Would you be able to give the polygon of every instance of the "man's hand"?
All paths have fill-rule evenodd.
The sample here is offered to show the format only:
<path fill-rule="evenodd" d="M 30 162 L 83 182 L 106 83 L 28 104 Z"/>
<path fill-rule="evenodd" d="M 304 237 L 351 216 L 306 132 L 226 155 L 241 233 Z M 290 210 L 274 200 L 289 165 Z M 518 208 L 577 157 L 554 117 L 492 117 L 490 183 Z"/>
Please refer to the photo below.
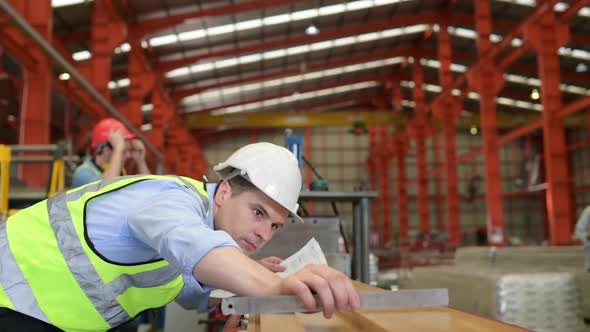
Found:
<path fill-rule="evenodd" d="M 282 272 L 287 268 L 279 264 L 284 260 L 280 258 L 273 256 L 269 257 L 267 257 L 258 261 L 258 262 L 269 270 L 273 272 Z"/>
<path fill-rule="evenodd" d="M 327 318 L 331 317 L 335 310 L 342 311 L 358 310 L 360 306 L 360 297 L 347 276 L 325 265 L 307 265 L 296 273 L 284 279 L 268 270 L 260 264 L 250 259 L 239 249 L 232 247 L 221 247 L 209 251 L 193 269 L 193 275 L 197 281 L 214 288 L 221 288 L 236 294 L 250 296 L 296 295 L 300 298 L 310 312 L 319 311 L 313 293 L 317 294 L 325 316 Z"/>
<path fill-rule="evenodd" d="M 116 151 L 121 152 L 125 150 L 125 136 L 123 131 L 114 131 L 111 129 L 109 133 L 109 137 L 108 140 L 112 147 L 114 151 Z"/>
<path fill-rule="evenodd" d="M 145 158 L 146 153 L 144 144 L 141 140 L 137 139 L 130 140 L 131 157 L 134 161 L 137 167 L 138 174 L 150 174 L 150 171 L 147 165 Z"/>
<path fill-rule="evenodd" d="M 360 298 L 358 293 L 354 288 L 349 278 L 345 275 L 338 271 L 333 269 L 326 265 L 319 265 L 311 264 L 306 266 L 295 274 L 284 279 L 280 285 L 280 290 L 281 294 L 286 295 L 292 294 L 297 296 L 301 299 L 308 310 L 312 312 L 318 310 L 317 304 L 312 292 L 318 295 L 323 311 L 324 317 L 330 318 L 335 310 L 342 311 L 358 310 L 360 307 Z"/>
<path fill-rule="evenodd" d="M 131 155 L 134 161 L 137 163 L 145 162 L 145 147 L 142 141 L 138 139 L 134 139 L 130 141 L 131 145 Z"/>

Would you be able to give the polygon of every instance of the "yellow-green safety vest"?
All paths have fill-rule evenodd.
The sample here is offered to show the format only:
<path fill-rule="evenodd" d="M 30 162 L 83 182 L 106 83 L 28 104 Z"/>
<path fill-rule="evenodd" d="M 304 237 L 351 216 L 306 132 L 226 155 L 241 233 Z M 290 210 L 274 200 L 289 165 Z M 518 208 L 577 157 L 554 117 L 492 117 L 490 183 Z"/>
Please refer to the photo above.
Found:
<path fill-rule="evenodd" d="M 184 286 L 182 271 L 162 259 L 138 264 L 118 264 L 105 261 L 90 244 L 85 222 L 85 208 L 89 200 L 140 181 L 153 180 L 167 180 L 176 182 L 188 188 L 195 193 L 195 199 L 200 199 L 208 214 L 209 210 L 208 195 L 202 182 L 185 177 L 174 176 L 141 175 L 121 177 L 95 182 L 66 192 L 22 210 L 0 225 L 0 307 L 8 308 L 49 323 L 66 331 L 104 331 L 128 321 L 144 310 L 163 306 L 174 300 Z"/>

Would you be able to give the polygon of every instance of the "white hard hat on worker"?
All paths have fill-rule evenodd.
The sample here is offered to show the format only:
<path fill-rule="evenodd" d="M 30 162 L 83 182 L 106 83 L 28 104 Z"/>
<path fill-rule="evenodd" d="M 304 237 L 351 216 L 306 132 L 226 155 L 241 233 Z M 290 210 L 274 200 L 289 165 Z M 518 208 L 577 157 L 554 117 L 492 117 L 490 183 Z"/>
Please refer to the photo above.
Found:
<path fill-rule="evenodd" d="M 289 211 L 292 216 L 303 223 L 303 219 L 296 214 L 299 206 L 297 202 L 301 189 L 302 178 L 297 159 L 290 151 L 283 147 L 271 143 L 263 142 L 247 145 L 234 152 L 227 160 L 218 164 L 214 169 L 223 180 L 228 180 L 236 176 L 242 176 L 273 200 Z"/>

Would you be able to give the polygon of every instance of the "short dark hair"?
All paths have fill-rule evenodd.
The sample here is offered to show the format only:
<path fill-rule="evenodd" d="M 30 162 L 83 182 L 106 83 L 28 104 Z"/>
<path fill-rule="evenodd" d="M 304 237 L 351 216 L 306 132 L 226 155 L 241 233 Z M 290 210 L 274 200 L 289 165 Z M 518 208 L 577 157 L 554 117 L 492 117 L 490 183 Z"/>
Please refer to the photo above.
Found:
<path fill-rule="evenodd" d="M 232 178 L 228 180 L 227 180 L 232 188 L 232 195 L 238 195 L 244 192 L 251 191 L 253 191 L 260 190 L 255 186 L 248 180 L 241 176 L 236 176 Z"/>
<path fill-rule="evenodd" d="M 241 176 L 236 176 L 228 180 L 226 180 L 229 184 L 231 186 L 232 196 L 242 194 L 240 193 L 251 191 L 253 191 L 260 190 L 249 181 L 243 177 Z M 223 182 L 222 180 L 220 183 Z"/>

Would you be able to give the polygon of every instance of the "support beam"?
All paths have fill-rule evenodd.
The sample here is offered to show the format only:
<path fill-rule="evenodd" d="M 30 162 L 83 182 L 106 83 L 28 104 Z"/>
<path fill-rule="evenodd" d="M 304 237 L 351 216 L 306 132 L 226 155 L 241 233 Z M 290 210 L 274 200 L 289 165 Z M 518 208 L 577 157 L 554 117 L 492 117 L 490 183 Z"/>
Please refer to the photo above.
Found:
<path fill-rule="evenodd" d="M 95 0 L 93 8 L 91 38 L 92 50 L 92 58 L 90 63 L 91 81 L 95 88 L 108 100 L 110 100 L 110 91 L 108 85 L 111 77 L 111 57 L 115 48 L 121 44 L 127 37 L 127 24 L 117 15 L 113 15 L 112 4 L 110 0 Z"/>
<path fill-rule="evenodd" d="M 403 113 L 383 112 L 377 112 L 370 108 L 361 108 L 335 112 L 311 112 L 303 111 L 292 113 L 286 112 L 292 109 L 286 108 L 271 112 L 234 113 L 221 116 L 216 116 L 199 112 L 190 114 L 185 117 L 185 127 L 192 129 L 215 128 L 223 127 L 227 129 L 238 128 L 269 128 L 300 127 L 341 126 L 351 126 L 356 121 L 362 121 L 369 126 L 374 125 L 405 126 L 410 120 Z M 532 126 L 526 125 L 514 129 L 520 131 L 515 137 L 510 133 L 503 135 L 498 141 L 499 145 L 541 127 L 540 116 L 538 112 L 524 112 L 513 114 L 501 113 L 497 115 L 497 128 L 508 129 L 514 128 L 523 123 L 532 122 Z M 469 117 L 456 120 L 456 128 L 461 129 L 469 129 L 473 124 L 481 125 L 481 118 L 477 113 Z M 586 115 L 576 115 L 575 119 L 583 118 L 581 122 L 573 121 L 568 124 L 568 128 L 585 128 Z M 524 132 L 520 132 L 523 128 L 527 128 Z M 434 122 L 428 125 L 436 125 Z"/>
<path fill-rule="evenodd" d="M 427 164 L 426 145 L 426 140 L 427 136 L 426 129 L 426 116 L 424 90 L 423 88 L 424 82 L 424 75 L 423 68 L 419 58 L 415 58 L 413 65 L 413 78 L 414 86 L 413 93 L 415 105 L 414 111 L 415 115 L 411 125 L 410 131 L 415 141 L 416 154 L 418 171 L 418 183 L 419 225 L 420 234 L 430 234 L 430 204 L 428 192 Z"/>
<path fill-rule="evenodd" d="M 149 139 L 159 151 L 165 151 L 165 131 L 171 119 L 174 115 L 173 110 L 165 101 L 165 98 L 162 94 L 162 90 L 158 89 L 154 89 L 151 100 L 152 102 L 153 108 L 151 112 L 152 128 L 149 134 Z"/>
<path fill-rule="evenodd" d="M 504 58 L 510 57 L 515 50 L 504 51 L 510 48 L 511 41 L 523 33 L 524 26 L 529 22 L 535 21 L 541 15 L 548 11 L 553 10 L 553 7 L 558 0 L 549 0 L 535 7 L 532 13 L 525 19 L 511 32 L 504 36 L 503 41 L 493 47 L 490 45 L 488 51 L 478 51 L 479 56 L 477 60 L 466 73 L 455 79 L 451 85 L 442 90 L 433 103 L 452 95 L 453 89 L 463 89 L 464 84 L 467 83 L 468 77 L 473 77 L 479 75 L 474 72 L 479 70 L 482 66 L 491 61 L 496 61 L 506 66 L 510 66 L 511 62 L 507 62 L 495 58 L 500 54 L 504 52 Z M 478 32 L 481 28 L 482 22 L 478 21 L 480 17 L 476 14 L 475 21 Z M 490 4 L 478 1 L 478 6 Z M 484 24 L 489 24 L 491 30 L 491 18 Z M 479 34 L 478 43 L 482 40 L 481 34 Z M 490 43 L 488 38 L 487 42 Z M 505 69 L 506 67 L 500 68 Z"/>
<path fill-rule="evenodd" d="M 141 108 L 147 95 L 154 89 L 156 78 L 156 76 L 150 68 L 147 68 L 148 62 L 141 48 L 139 40 L 137 40 L 131 43 L 132 49 L 129 55 L 129 70 L 130 86 L 128 92 L 128 100 L 125 115 L 135 127 L 140 127 L 143 122 L 143 114 Z M 162 110 L 154 109 L 157 113 Z"/>
<path fill-rule="evenodd" d="M 458 102 L 455 97 L 448 97 L 443 99 L 438 103 L 433 106 L 434 114 L 441 120 L 443 128 L 445 165 L 446 191 L 446 208 L 447 230 L 449 242 L 454 245 L 459 245 L 461 241 L 460 204 L 458 189 L 457 162 L 456 149 L 456 121 L 463 107 L 462 102 Z M 441 87 L 445 88 L 451 85 L 453 80 L 453 75 L 450 68 L 452 61 L 452 50 L 450 37 L 446 25 L 441 25 L 438 42 L 439 61 L 441 65 L 439 72 L 439 79 Z"/>
<path fill-rule="evenodd" d="M 304 129 L 304 155 L 307 160 L 313 160 L 312 137 L 312 129 L 308 127 Z M 305 180 L 305 188 L 309 188 L 313 180 L 313 173 L 310 167 L 305 167 L 305 172 L 304 176 Z"/>
<path fill-rule="evenodd" d="M 436 207 L 436 229 L 439 234 L 445 233 L 447 231 L 445 226 L 443 212 L 443 202 L 444 200 L 441 194 L 442 190 L 442 181 L 440 171 L 434 174 L 435 187 Z M 434 163 L 435 167 L 441 166 L 440 153 L 440 141 L 439 134 L 438 130 L 435 130 L 432 136 L 433 140 L 433 147 Z"/>
<path fill-rule="evenodd" d="M 379 160 L 381 171 L 381 198 L 382 218 L 381 227 L 374 229 L 374 233 L 381 234 L 381 245 L 388 248 L 391 241 L 392 241 L 391 234 L 391 204 L 392 206 L 390 187 L 390 167 L 391 159 L 386 149 L 389 145 L 391 138 L 388 134 L 388 126 L 382 126 L 379 128 L 380 134 L 380 156 Z M 386 234 L 390 235 L 386 238 Z"/>
<path fill-rule="evenodd" d="M 50 131 L 51 117 L 51 71 L 50 62 L 46 55 L 37 48 L 33 42 L 18 34 L 19 43 L 24 47 L 34 60 L 34 64 L 23 66 L 23 94 L 21 98 L 19 140 L 19 144 L 34 144 L 43 145 L 51 143 Z M 47 40 L 51 41 L 53 27 L 52 10 L 50 2 L 40 2 L 32 0 L 13 1 L 14 8 Z M 46 188 L 48 185 L 50 169 L 47 164 L 33 164 L 29 163 L 21 165 L 17 172 L 18 176 L 30 187 L 41 188 Z"/>
<path fill-rule="evenodd" d="M 547 187 L 546 192 L 547 214 L 549 222 L 549 240 L 552 245 L 563 245 L 571 243 L 571 236 L 575 220 L 573 210 L 574 206 L 565 130 L 563 120 L 559 118 L 559 113 L 562 108 L 562 98 L 560 88 L 560 67 L 558 49 L 569 41 L 569 26 L 558 22 L 554 12 L 550 11 L 541 17 L 537 22 L 529 24 L 525 30 L 525 37 L 535 50 L 537 54 L 539 76 L 541 80 L 541 97 L 544 108 L 542 113 L 545 171 Z"/>
<path fill-rule="evenodd" d="M 406 158 L 408 147 L 407 134 L 402 130 L 397 130 L 393 139 L 393 144 L 395 155 L 397 179 L 396 188 L 398 207 L 397 212 L 398 210 L 399 236 L 399 243 L 402 245 L 407 245 L 409 240 L 408 237 L 408 206 L 407 181 L 406 170 L 407 172 Z M 385 233 L 385 235 L 391 237 L 391 234 Z"/>
<path fill-rule="evenodd" d="M 494 62 L 485 57 L 487 53 L 492 51 L 489 37 L 492 30 L 490 2 L 478 1 L 475 5 L 475 17 L 478 34 L 477 47 L 481 61 L 475 70 L 471 70 L 468 77 L 470 86 L 480 94 L 480 111 L 482 118 L 483 146 L 485 169 L 485 181 L 487 216 L 488 243 L 493 246 L 503 246 L 505 237 L 503 208 L 501 193 L 501 182 L 500 163 L 498 154 L 497 129 L 497 120 L 495 98 L 504 85 L 502 74 L 495 67 Z"/>
<path fill-rule="evenodd" d="M 370 187 L 372 191 L 378 192 L 381 190 L 379 181 L 382 177 L 380 175 L 382 171 L 378 156 L 379 143 L 378 138 L 378 126 L 370 126 L 368 131 L 369 139 L 369 148 L 368 146 L 369 153 L 367 158 L 366 165 L 370 182 Z M 371 206 L 371 219 L 373 232 L 377 232 L 381 229 L 380 216 L 379 212 L 382 208 L 382 192 L 379 197 Z"/>

